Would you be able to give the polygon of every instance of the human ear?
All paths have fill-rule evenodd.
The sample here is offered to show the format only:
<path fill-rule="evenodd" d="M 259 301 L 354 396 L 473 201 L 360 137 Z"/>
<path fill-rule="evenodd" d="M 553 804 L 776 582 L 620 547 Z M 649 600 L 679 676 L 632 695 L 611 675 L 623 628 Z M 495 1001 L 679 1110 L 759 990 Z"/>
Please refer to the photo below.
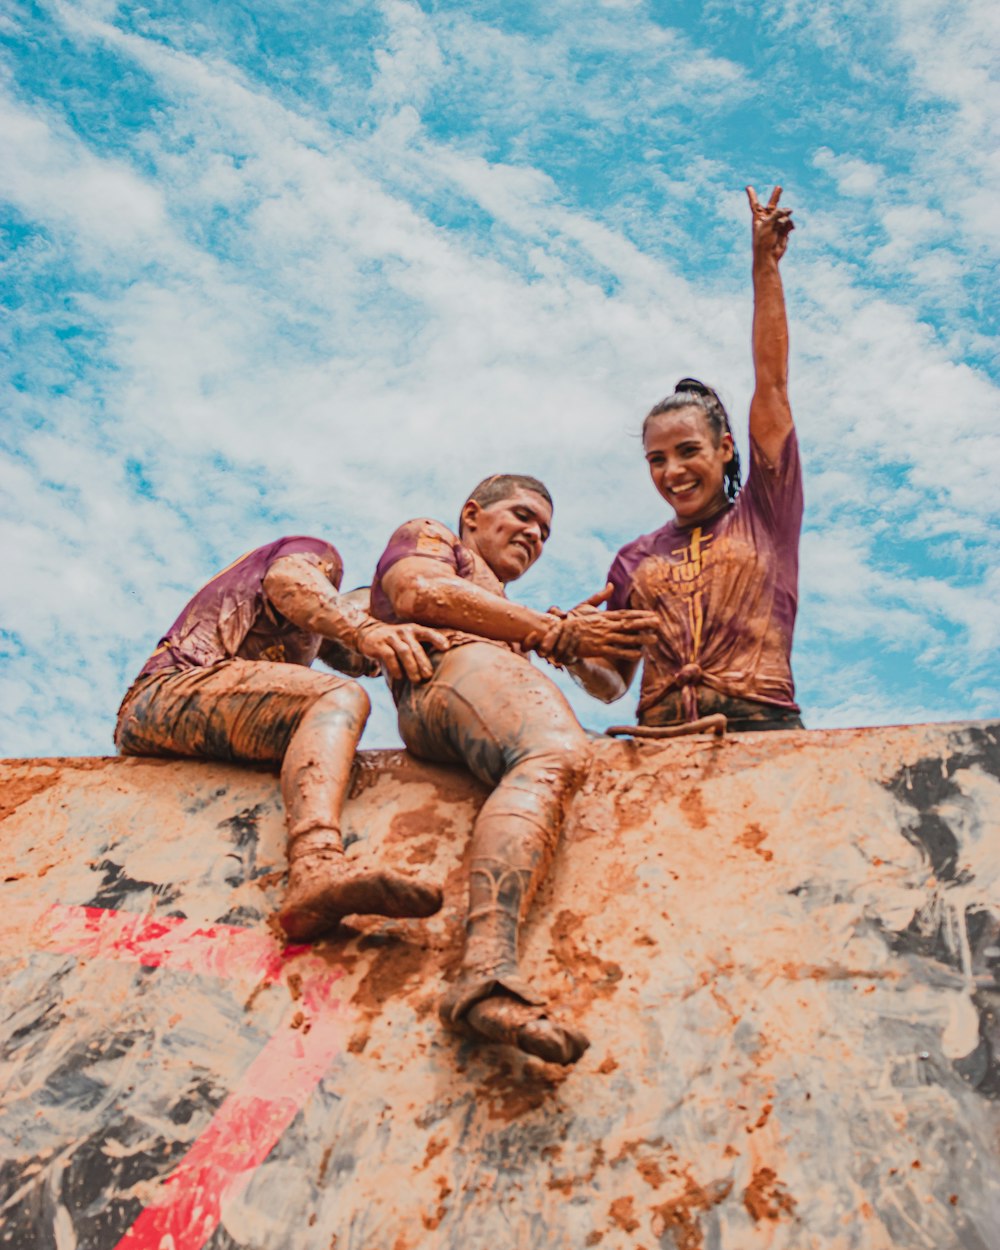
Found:
<path fill-rule="evenodd" d="M 464 505 L 461 513 L 460 522 L 460 529 L 467 529 L 473 531 L 477 528 L 478 517 L 482 509 L 478 501 L 470 499 Z"/>

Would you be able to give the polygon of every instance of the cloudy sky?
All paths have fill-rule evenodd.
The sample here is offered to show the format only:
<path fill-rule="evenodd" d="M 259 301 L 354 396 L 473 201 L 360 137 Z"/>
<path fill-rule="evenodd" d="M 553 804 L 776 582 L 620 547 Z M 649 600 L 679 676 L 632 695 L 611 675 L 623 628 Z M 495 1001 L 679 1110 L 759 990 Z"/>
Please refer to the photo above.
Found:
<path fill-rule="evenodd" d="M 3 301 L 0 754 L 107 754 L 118 698 L 192 590 L 241 552 L 285 533 L 322 534 L 343 551 L 348 586 L 366 582 L 390 530 L 414 514 L 453 518 L 469 486 L 493 470 L 539 474 L 556 496 L 555 530 L 541 563 L 512 592 L 530 605 L 570 604 L 599 587 L 617 546 L 667 518 L 646 475 L 637 434 L 644 411 L 687 373 L 719 386 L 743 441 L 751 386 L 748 215 L 742 186 L 782 184 L 798 225 L 783 265 L 792 326 L 792 401 L 804 450 L 807 498 L 795 671 L 807 725 L 832 726 L 980 717 L 998 714 L 999 494 L 997 253 L 1000 26 L 992 0 L 611 0 L 267 0 L 117 4 L 109 0 L 7 0 L 0 21 L 0 291 Z M 635 695 L 608 709 L 573 691 L 576 710 L 591 727 L 633 718 Z M 368 746 L 397 741 L 386 695 L 375 682 Z"/>

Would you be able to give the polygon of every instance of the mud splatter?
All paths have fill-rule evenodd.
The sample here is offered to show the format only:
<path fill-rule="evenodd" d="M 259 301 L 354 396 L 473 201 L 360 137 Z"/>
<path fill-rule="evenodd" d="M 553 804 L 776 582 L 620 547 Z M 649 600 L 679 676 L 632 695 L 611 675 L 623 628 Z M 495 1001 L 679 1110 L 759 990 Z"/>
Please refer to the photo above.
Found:
<path fill-rule="evenodd" d="M 435 1178 L 438 1189 L 438 1203 L 433 1214 L 423 1214 L 421 1218 L 424 1227 L 430 1231 L 436 1230 L 446 1216 L 448 1209 L 446 1200 L 453 1191 L 445 1176 Z"/>
<path fill-rule="evenodd" d="M 558 1088 L 568 1076 L 567 1069 L 537 1061 L 528 1061 L 516 1069 L 503 1060 L 494 1074 L 484 1080 L 476 1089 L 476 1097 L 485 1106 L 488 1119 L 508 1124 L 527 1116 L 548 1104 L 550 1114 L 556 1113 L 558 1108 L 555 1104 Z"/>
<path fill-rule="evenodd" d="M 769 1102 L 764 1104 L 760 1114 L 757 1119 L 753 1124 L 746 1127 L 746 1132 L 751 1133 L 762 1128 L 767 1124 L 773 1110 L 773 1104 Z"/>
<path fill-rule="evenodd" d="M 630 1194 L 614 1200 L 611 1204 L 609 1210 L 609 1217 L 614 1224 L 625 1232 L 630 1233 L 640 1228 L 640 1221 L 635 1217 L 634 1206 L 634 1197 Z"/>
<path fill-rule="evenodd" d="M 657 1238 L 662 1238 L 667 1232 L 671 1233 L 677 1250 L 700 1250 L 704 1243 L 704 1233 L 698 1214 L 707 1212 L 724 1200 L 732 1190 L 732 1182 L 728 1180 L 714 1182 L 706 1186 L 701 1185 L 688 1175 L 683 1193 L 667 1202 L 655 1206 L 652 1210 L 653 1217 L 652 1228 Z"/>
<path fill-rule="evenodd" d="M 736 844 L 754 852 L 767 862 L 773 860 L 773 852 L 761 846 L 767 837 L 767 833 L 754 823 L 750 823 L 742 834 L 735 839 Z"/>
<path fill-rule="evenodd" d="M 425 1170 L 436 1157 L 445 1151 L 449 1141 L 444 1137 L 440 1137 L 432 1136 L 427 1144 L 423 1161 L 420 1165 L 419 1170 Z"/>
<path fill-rule="evenodd" d="M 659 1164 L 653 1160 L 639 1160 L 636 1165 L 636 1169 L 645 1182 L 653 1189 L 657 1189 L 664 1183 L 666 1176 Z"/>
<path fill-rule="evenodd" d="M 693 828 L 701 830 L 706 828 L 708 824 L 708 817 L 705 807 L 700 787 L 693 787 L 681 798 L 679 806 Z"/>
<path fill-rule="evenodd" d="M 419 838 L 425 838 L 430 834 L 436 839 L 451 833 L 455 825 L 446 808 L 436 797 L 416 808 L 393 815 L 389 826 L 388 837 L 389 841 L 402 841 L 407 842 Z"/>
<path fill-rule="evenodd" d="M 606 998 L 614 993 L 623 976 L 623 969 L 615 962 L 603 960 L 585 947 L 579 937 L 581 930 L 585 930 L 589 922 L 586 917 L 579 916 L 568 910 L 562 910 L 557 913 L 552 928 L 552 946 L 555 957 L 564 970 L 568 972 L 576 984 L 584 983 L 590 990 L 585 1006 L 595 998 Z"/>
<path fill-rule="evenodd" d="M 748 1186 L 744 1191 L 743 1200 L 744 1205 L 755 1222 L 765 1219 L 772 1221 L 778 1221 L 783 1214 L 790 1214 L 794 1212 L 796 1203 L 771 1167 L 760 1167 L 755 1170 Z"/>

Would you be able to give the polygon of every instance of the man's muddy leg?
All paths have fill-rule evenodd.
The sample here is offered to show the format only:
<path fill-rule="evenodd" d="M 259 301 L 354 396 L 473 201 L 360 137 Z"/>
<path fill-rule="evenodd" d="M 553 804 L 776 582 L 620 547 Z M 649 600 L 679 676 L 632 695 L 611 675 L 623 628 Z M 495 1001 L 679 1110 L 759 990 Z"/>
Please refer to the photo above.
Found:
<path fill-rule="evenodd" d="M 364 859 L 348 859 L 343 850 L 340 818 L 349 788 L 354 755 L 369 712 L 369 699 L 361 687 L 352 682 L 321 696 L 303 716 L 289 742 L 281 768 L 281 786 L 287 819 L 289 872 L 288 889 L 278 916 L 285 933 L 293 940 L 312 941 L 332 931 L 343 916 L 350 914 L 374 914 L 398 917 L 431 915 L 441 907 L 441 890 L 398 873 L 366 864 Z"/>
<path fill-rule="evenodd" d="M 520 927 L 555 852 L 566 806 L 582 779 L 588 739 L 563 697 L 551 681 L 518 656 L 493 647 L 473 644 L 454 649 L 440 661 L 435 679 L 419 689 L 399 720 L 405 741 L 418 754 L 463 760 L 478 777 L 496 787 L 481 809 L 472 833 L 467 938 L 461 973 L 443 1001 L 440 1012 L 447 1025 L 468 1027 L 489 1040 L 506 1042 L 551 1061 L 567 1063 L 577 1060 L 589 1044 L 582 1034 L 554 1020 L 543 1000 L 521 976 L 518 959 Z"/>
<path fill-rule="evenodd" d="M 590 1043 L 583 1034 L 554 1018 L 544 1007 L 544 1001 L 519 972 L 519 931 L 554 855 L 566 804 L 579 783 L 581 760 L 576 750 L 552 750 L 528 757 L 507 775 L 484 806 L 473 830 L 466 945 L 462 972 L 442 1006 L 442 1014 L 451 1024 L 463 1020 L 486 1039 L 508 1043 L 546 1060 L 565 1064 L 577 1061 Z"/>

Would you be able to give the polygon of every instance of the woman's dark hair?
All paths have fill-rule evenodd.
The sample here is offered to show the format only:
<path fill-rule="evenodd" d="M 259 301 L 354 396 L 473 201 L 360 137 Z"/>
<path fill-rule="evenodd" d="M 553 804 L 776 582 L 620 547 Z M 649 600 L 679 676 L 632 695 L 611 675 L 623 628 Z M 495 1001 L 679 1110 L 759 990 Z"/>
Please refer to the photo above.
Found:
<path fill-rule="evenodd" d="M 673 393 L 655 405 L 643 420 L 642 434 L 644 439 L 649 422 L 659 415 L 689 407 L 695 407 L 701 410 L 709 426 L 715 445 L 719 445 L 723 434 L 728 433 L 733 437 L 727 413 L 716 391 L 712 388 L 693 378 L 682 378 L 676 385 Z M 733 439 L 733 455 L 724 467 L 724 485 L 727 498 L 731 501 L 737 497 L 741 486 L 741 471 L 739 453 Z"/>

